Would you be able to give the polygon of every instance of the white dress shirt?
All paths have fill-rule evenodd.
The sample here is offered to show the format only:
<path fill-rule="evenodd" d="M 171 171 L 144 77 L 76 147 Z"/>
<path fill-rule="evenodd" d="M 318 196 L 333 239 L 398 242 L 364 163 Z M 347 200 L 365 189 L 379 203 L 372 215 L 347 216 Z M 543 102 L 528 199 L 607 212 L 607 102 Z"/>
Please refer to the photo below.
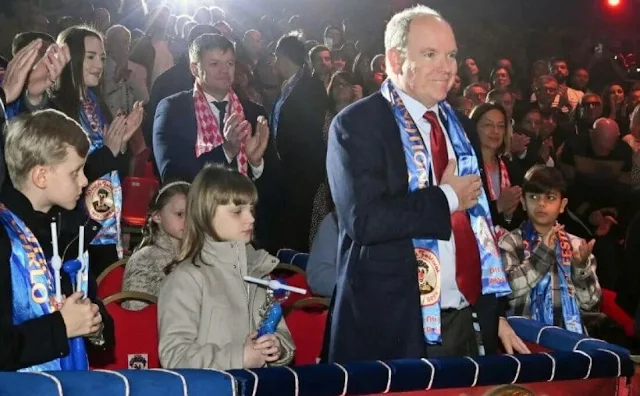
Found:
<path fill-rule="evenodd" d="M 456 277 L 455 246 L 455 242 L 453 233 L 448 241 L 439 240 L 438 245 L 441 274 L 441 309 L 461 309 L 469 305 L 457 286 Z M 446 128 L 442 121 L 438 105 L 428 108 L 396 87 L 396 89 L 410 115 L 416 124 L 425 145 L 426 150 L 431 153 L 430 139 L 431 129 L 431 125 L 423 116 L 428 111 L 433 111 L 437 114 L 439 123 L 444 133 L 447 146 L 448 159 L 457 159 Z M 459 201 L 457 196 L 451 186 L 445 184 L 439 186 L 446 196 L 450 212 L 453 213 L 458 209 Z M 434 185 L 438 185 L 432 166 L 430 167 L 431 179 Z M 456 167 L 456 174 L 459 172 Z"/>
<path fill-rule="evenodd" d="M 227 101 L 227 110 L 226 114 L 229 115 L 230 105 L 229 95 L 227 94 L 222 101 L 219 101 L 212 96 L 205 92 L 204 94 L 206 99 L 209 103 L 214 116 L 218 122 L 218 125 L 220 125 L 220 112 L 218 108 L 214 105 L 214 102 L 218 102 Z M 252 173 L 254 180 L 259 179 L 263 173 L 264 169 L 264 159 L 261 159 L 260 165 L 256 167 L 249 163 Z M 223 147 L 223 150 L 228 163 L 230 164 L 234 158 L 229 155 Z M 223 130 L 219 132 L 223 135 Z"/>

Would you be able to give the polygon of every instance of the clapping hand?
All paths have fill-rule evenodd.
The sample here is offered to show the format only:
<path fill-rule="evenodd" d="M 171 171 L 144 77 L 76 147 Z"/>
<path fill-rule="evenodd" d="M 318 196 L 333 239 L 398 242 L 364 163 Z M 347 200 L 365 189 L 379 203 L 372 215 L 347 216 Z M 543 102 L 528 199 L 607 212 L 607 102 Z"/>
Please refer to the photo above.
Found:
<path fill-rule="evenodd" d="M 587 242 L 583 240 L 578 247 L 573 249 L 573 262 L 574 266 L 581 268 L 585 267 L 589 257 L 592 253 L 595 242 L 595 239 L 590 240 L 592 241 Z"/>
<path fill-rule="evenodd" d="M 142 122 L 143 116 L 143 104 L 140 100 L 134 104 L 134 105 L 131 111 L 125 118 L 125 132 L 122 144 L 126 144 L 131 138 L 135 132 L 139 129 Z"/>
<path fill-rule="evenodd" d="M 559 232 L 564 229 L 564 225 L 562 225 L 558 223 L 556 223 L 551 229 L 548 233 L 543 236 L 543 243 L 548 247 L 552 249 L 555 249 L 557 237 L 558 232 Z"/>
<path fill-rule="evenodd" d="M 104 132 L 103 139 L 104 145 L 109 148 L 113 155 L 117 156 L 122 147 L 124 137 L 127 132 L 126 118 L 123 114 L 118 114 L 113 120 L 106 131 Z"/>
<path fill-rule="evenodd" d="M 511 152 L 517 155 L 520 155 L 526 151 L 528 146 L 530 142 L 530 137 L 520 133 L 513 133 L 512 137 L 511 146 Z"/>
<path fill-rule="evenodd" d="M 608 234 L 612 226 L 618 224 L 617 220 L 613 217 L 603 213 L 604 210 L 595 210 L 589 217 L 589 221 L 592 225 L 596 227 L 595 233 L 599 238 Z"/>
<path fill-rule="evenodd" d="M 228 156 L 235 158 L 240 151 L 241 144 L 251 133 L 251 126 L 249 122 L 245 120 L 243 116 L 239 113 L 234 112 L 226 117 L 223 134 L 224 140 L 223 147 Z"/>
<path fill-rule="evenodd" d="M 259 115 L 256 125 L 256 132 L 252 136 L 248 136 L 246 142 L 246 153 L 250 164 L 255 167 L 260 166 L 261 163 L 268 144 L 269 136 L 269 128 L 268 123 L 265 117 Z"/>
<path fill-rule="evenodd" d="M 46 90 L 50 88 L 55 83 L 62 73 L 65 67 L 71 58 L 68 46 L 66 44 L 61 46 L 57 44 L 51 44 L 48 48 L 41 60 L 35 66 L 31 72 L 28 79 L 27 93 L 27 97 L 30 103 L 34 105 L 39 104 Z"/>
<path fill-rule="evenodd" d="M 503 190 L 500 195 L 500 197 L 497 201 L 497 208 L 499 213 L 507 214 L 509 215 L 513 214 L 520 203 L 522 195 L 522 191 L 521 187 L 517 186 L 513 186 Z"/>
<path fill-rule="evenodd" d="M 7 66 L 5 74 L 2 83 L 2 87 L 5 93 L 6 104 L 12 103 L 19 97 L 24 87 L 26 81 L 34 65 L 43 42 L 40 38 L 31 42 L 17 53 Z"/>

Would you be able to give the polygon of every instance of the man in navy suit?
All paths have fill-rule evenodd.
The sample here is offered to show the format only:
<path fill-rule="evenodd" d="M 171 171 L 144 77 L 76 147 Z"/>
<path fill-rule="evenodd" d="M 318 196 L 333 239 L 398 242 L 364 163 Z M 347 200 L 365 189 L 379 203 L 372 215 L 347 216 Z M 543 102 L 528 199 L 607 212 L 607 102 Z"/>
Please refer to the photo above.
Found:
<path fill-rule="evenodd" d="M 153 133 L 153 125 L 157 106 L 161 100 L 177 93 L 191 89 L 194 83 L 194 78 L 190 71 L 190 63 L 188 53 L 180 57 L 174 66 L 156 78 L 151 90 L 149 102 L 146 107 L 146 114 L 143 129 L 145 142 L 149 148 L 153 148 L 153 143 L 152 139 Z M 218 30 L 210 25 L 196 25 L 189 34 L 187 42 L 189 47 L 197 37 L 207 33 L 220 34 Z"/>
<path fill-rule="evenodd" d="M 259 246 L 275 253 L 278 248 L 277 239 L 272 231 L 279 221 L 277 212 L 272 209 L 277 206 L 278 196 L 273 190 L 277 179 L 277 158 L 274 149 L 267 150 L 269 133 L 266 121 L 266 113 L 263 107 L 242 97 L 238 98 L 243 114 L 238 114 L 232 100 L 235 95 L 231 88 L 233 82 L 235 65 L 235 52 L 233 44 L 221 35 L 213 34 L 203 34 L 196 38 L 190 46 L 190 71 L 196 83 L 202 90 L 223 139 L 221 144 L 204 153 L 197 153 L 198 135 L 198 124 L 194 102 L 194 89 L 170 96 L 160 101 L 156 110 L 153 128 L 153 152 L 162 182 L 179 179 L 191 182 L 206 163 L 219 163 L 238 169 L 238 159 L 244 156 L 240 153 L 241 141 L 245 141 L 248 175 L 255 179 L 261 200 L 256 209 L 256 241 Z"/>
<path fill-rule="evenodd" d="M 264 169 L 263 156 L 269 140 L 264 108 L 247 100 L 240 101 L 242 113 L 233 104 L 236 97 L 231 88 L 233 82 L 235 66 L 235 50 L 232 42 L 220 35 L 214 34 L 204 34 L 195 39 L 189 48 L 190 70 L 196 81 L 194 89 L 173 95 L 160 101 L 156 110 L 153 131 L 154 156 L 163 182 L 173 179 L 191 181 L 206 163 L 220 163 L 236 168 L 239 160 L 243 161 L 242 143 L 245 142 L 248 167 L 251 176 L 256 180 L 262 176 Z M 205 152 L 198 152 L 196 147 L 200 142 L 195 100 L 198 88 L 209 105 L 216 132 L 222 136 L 222 143 Z"/>
<path fill-rule="evenodd" d="M 478 355 L 479 351 L 472 318 L 475 311 L 481 329 L 483 349 L 487 353 L 497 353 L 501 341 L 507 351 L 527 352 L 526 347 L 501 316 L 505 309 L 496 294 L 509 292 L 508 284 L 493 294 L 482 282 L 486 263 L 491 263 L 493 272 L 504 273 L 490 225 L 486 195 L 482 190 L 480 149 L 473 126 L 444 102 L 456 76 L 456 43 L 451 27 L 438 13 L 427 7 L 419 6 L 400 12 L 389 21 L 385 35 L 388 80 L 381 91 L 348 107 L 335 118 L 330 129 L 327 159 L 328 176 L 339 219 L 338 279 L 331 312 L 326 348 L 329 362 L 388 359 Z M 488 281 L 496 280 L 504 284 L 507 279 L 503 276 Z"/>

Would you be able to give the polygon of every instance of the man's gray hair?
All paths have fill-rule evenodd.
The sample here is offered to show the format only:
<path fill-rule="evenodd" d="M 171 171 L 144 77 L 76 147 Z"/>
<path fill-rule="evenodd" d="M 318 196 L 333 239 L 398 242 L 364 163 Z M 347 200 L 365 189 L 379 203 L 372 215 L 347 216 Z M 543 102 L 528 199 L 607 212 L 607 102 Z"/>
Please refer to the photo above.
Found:
<path fill-rule="evenodd" d="M 423 5 L 419 5 L 414 7 L 406 9 L 394 15 L 387 24 L 384 37 L 385 51 L 393 49 L 400 51 L 402 55 L 406 55 L 408 38 L 411 22 L 416 18 L 429 16 L 438 18 L 444 20 L 440 14 L 432 8 Z"/>

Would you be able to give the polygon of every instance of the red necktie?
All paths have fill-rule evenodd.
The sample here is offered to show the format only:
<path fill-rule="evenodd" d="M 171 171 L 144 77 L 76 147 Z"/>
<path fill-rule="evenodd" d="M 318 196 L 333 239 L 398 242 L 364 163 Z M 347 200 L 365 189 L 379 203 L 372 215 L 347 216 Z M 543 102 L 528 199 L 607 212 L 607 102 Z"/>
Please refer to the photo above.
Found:
<path fill-rule="evenodd" d="M 456 211 L 451 216 L 451 225 L 455 240 L 456 280 L 458 287 L 468 302 L 474 305 L 481 292 L 481 271 L 480 256 L 476 238 L 471 227 L 468 215 L 463 211 Z M 431 145 L 430 155 L 431 153 L 434 174 L 438 184 L 448 163 L 448 152 L 444 133 L 435 112 L 429 111 L 423 116 L 431 125 L 430 141 Z"/>

